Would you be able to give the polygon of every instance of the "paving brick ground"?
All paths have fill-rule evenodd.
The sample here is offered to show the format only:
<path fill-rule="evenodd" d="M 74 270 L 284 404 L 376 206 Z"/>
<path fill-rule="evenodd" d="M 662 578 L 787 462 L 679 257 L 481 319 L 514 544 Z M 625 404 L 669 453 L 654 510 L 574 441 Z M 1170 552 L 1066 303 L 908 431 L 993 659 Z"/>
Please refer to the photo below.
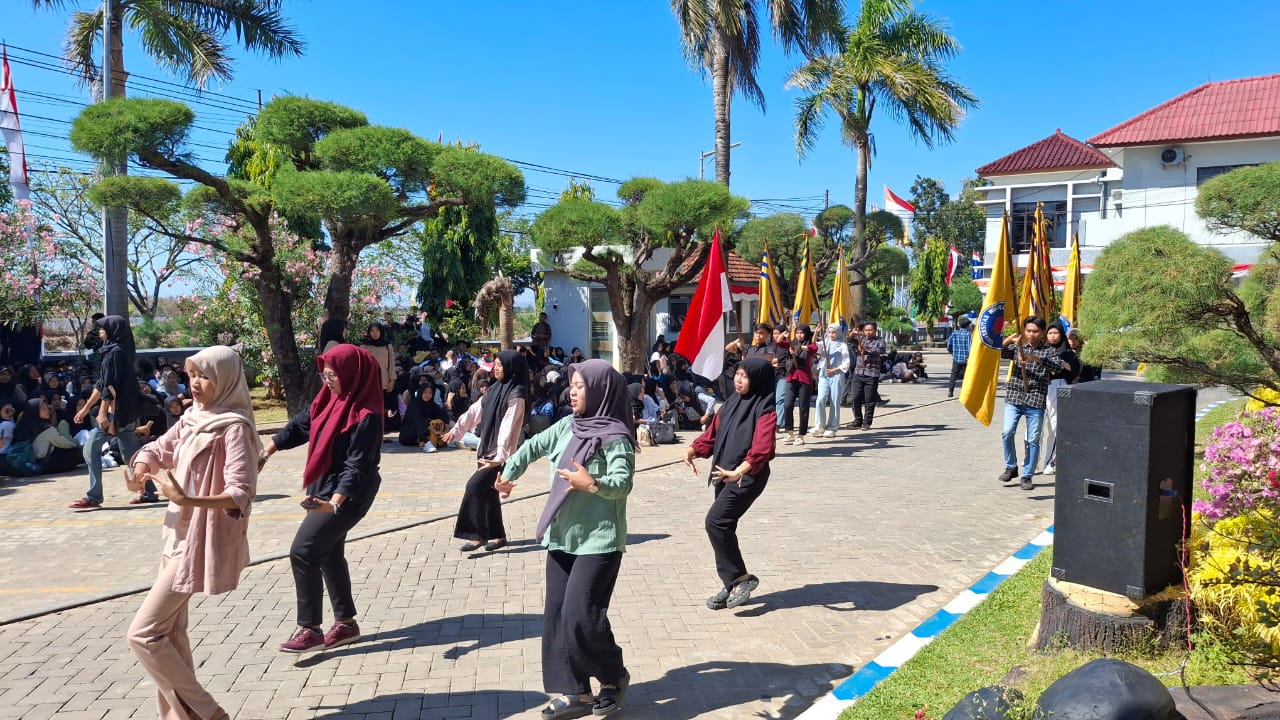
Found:
<path fill-rule="evenodd" d="M 1041 477 L 1032 493 L 1000 485 L 999 430 L 979 426 L 936 382 L 883 386 L 893 405 L 882 411 L 874 430 L 779 450 L 769 487 L 742 524 L 744 554 L 762 583 L 751 603 L 735 611 L 708 611 L 702 604 L 718 583 L 701 523 L 712 492 L 675 460 L 679 447 L 645 449 L 629 507 L 629 544 L 610 614 L 634 681 L 625 718 L 791 718 L 1051 523 L 1053 479 Z M 348 544 L 365 639 L 336 651 L 298 658 L 274 650 L 293 628 L 294 593 L 287 560 L 253 565 L 233 593 L 192 602 L 192 637 L 200 675 L 235 718 L 534 718 L 542 701 L 539 651 L 544 554 L 528 540 L 541 508 L 547 468 L 539 464 L 526 477 L 523 496 L 505 507 L 513 545 L 495 554 L 462 555 L 447 518 Z M 62 507 L 82 490 L 82 478 L 68 477 L 0 486 L 0 616 L 149 582 L 156 566 L 161 509 L 150 507 L 74 513 Z M 121 638 L 142 596 L 130 595 L 0 626 L 0 718 L 153 718 L 153 689 Z M 360 530 L 388 528 L 455 509 L 471 454 L 460 451 L 427 456 L 415 452 L 385 454 L 383 495 Z M 295 510 L 302 453 L 295 451 L 272 458 L 251 526 L 255 557 L 286 550 L 301 511 Z M 117 471 L 110 476 L 109 501 L 125 500 Z"/>

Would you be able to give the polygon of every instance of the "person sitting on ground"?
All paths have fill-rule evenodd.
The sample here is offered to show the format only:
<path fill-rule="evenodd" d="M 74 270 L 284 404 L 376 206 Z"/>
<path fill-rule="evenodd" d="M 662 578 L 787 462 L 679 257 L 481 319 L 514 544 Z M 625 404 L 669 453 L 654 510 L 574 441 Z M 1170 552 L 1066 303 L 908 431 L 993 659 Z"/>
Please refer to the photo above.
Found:
<path fill-rule="evenodd" d="M 181 382 L 178 373 L 172 369 L 167 369 L 162 373 L 160 381 L 158 385 L 155 389 L 157 395 L 166 398 L 171 398 L 176 397 L 180 399 L 191 397 L 187 386 Z"/>
<path fill-rule="evenodd" d="M 908 360 L 906 364 L 908 370 L 918 379 L 927 379 L 928 377 L 926 370 L 927 365 L 924 360 L 922 353 L 916 352 Z"/>
<path fill-rule="evenodd" d="M 14 434 L 16 427 L 16 408 L 11 402 L 4 402 L 0 407 L 0 475 L 10 475 L 10 468 L 7 461 L 7 456 L 12 447 Z"/>
<path fill-rule="evenodd" d="M 449 420 L 444 409 L 437 403 L 435 397 L 435 386 L 429 382 L 423 382 L 412 392 L 407 394 L 406 408 L 399 432 L 398 440 L 401 445 L 421 447 L 425 453 L 433 453 L 444 444 L 441 437 Z"/>
<path fill-rule="evenodd" d="M 37 365 L 28 363 L 20 368 L 17 378 L 14 398 L 20 407 L 25 404 L 28 400 L 43 396 L 44 389 L 43 378 Z"/>
<path fill-rule="evenodd" d="M 55 425 L 55 414 L 51 406 L 41 396 L 28 400 L 27 406 L 14 432 L 14 442 L 30 442 L 32 447 L 32 455 L 42 474 L 60 473 L 74 468 L 83 463 L 82 451 L 70 433 L 69 425 L 64 421 Z"/>

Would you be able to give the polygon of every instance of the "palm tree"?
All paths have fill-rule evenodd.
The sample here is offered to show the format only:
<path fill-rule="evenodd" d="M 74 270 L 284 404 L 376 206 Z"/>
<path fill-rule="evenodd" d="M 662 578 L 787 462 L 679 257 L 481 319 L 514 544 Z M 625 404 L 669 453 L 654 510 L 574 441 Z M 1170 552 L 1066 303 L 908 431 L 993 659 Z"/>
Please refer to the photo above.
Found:
<path fill-rule="evenodd" d="M 862 316 L 866 298 L 863 271 L 870 259 L 866 235 L 867 174 L 875 144 L 870 125 L 878 108 L 894 119 L 905 123 L 913 136 L 930 148 L 940 142 L 949 142 L 966 112 L 980 104 L 973 93 L 947 74 L 942 64 L 959 53 L 960 46 L 940 20 L 914 10 L 911 0 L 864 0 L 855 26 L 850 28 L 842 52 L 813 58 L 794 71 L 786 84 L 809 93 L 796 101 L 796 148 L 801 157 L 816 144 L 825 111 L 829 109 L 839 117 L 843 141 L 857 152 L 854 215 L 854 302 L 857 313 Z"/>
<path fill-rule="evenodd" d="M 72 12 L 63 57 L 74 73 L 87 84 L 101 80 L 94 47 L 104 34 L 111 72 L 103 86 L 103 98 L 125 97 L 127 76 L 123 60 L 123 33 L 126 26 L 138 33 L 142 47 L 157 63 L 197 88 L 204 88 L 211 79 L 226 81 L 232 77 L 231 58 L 222 38 L 230 32 L 247 49 L 275 58 L 302 54 L 303 42 L 280 14 L 280 0 L 108 0 L 94 3 L 93 10 Z M 107 313 L 128 316 L 127 271 L 127 212 L 114 207 L 107 212 L 111 231 L 105 257 Z M 30 0 L 35 8 L 61 10 L 79 4 L 73 0 Z M 124 161 L 111 163 L 112 174 L 126 174 Z"/>
<path fill-rule="evenodd" d="M 671 7 L 680 27 L 684 54 L 693 66 L 711 75 L 713 90 L 716 181 L 728 186 L 730 173 L 730 110 L 732 95 L 739 91 L 761 110 L 765 109 L 765 97 L 756 79 L 760 48 L 760 26 L 756 0 L 671 0 Z M 842 36 L 843 0 L 767 0 L 769 21 L 774 37 L 787 51 L 798 50 L 807 56 L 838 44 Z"/>

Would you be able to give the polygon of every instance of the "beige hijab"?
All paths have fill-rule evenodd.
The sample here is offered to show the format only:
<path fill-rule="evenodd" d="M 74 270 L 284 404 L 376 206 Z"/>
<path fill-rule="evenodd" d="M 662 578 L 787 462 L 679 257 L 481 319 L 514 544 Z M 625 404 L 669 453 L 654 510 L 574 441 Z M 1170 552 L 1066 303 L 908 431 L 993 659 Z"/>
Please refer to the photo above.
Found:
<path fill-rule="evenodd" d="M 254 444 L 253 456 L 257 456 L 262 448 L 256 429 L 254 413 L 241 359 L 235 351 L 225 346 L 215 346 L 204 349 L 187 360 L 214 383 L 216 395 L 212 402 L 206 404 L 196 401 L 191 409 L 183 415 L 181 421 L 185 429 L 184 439 L 176 454 L 175 468 L 178 479 L 190 493 L 189 471 L 194 460 L 208 450 L 213 443 L 227 428 L 236 423 L 245 423 Z"/>

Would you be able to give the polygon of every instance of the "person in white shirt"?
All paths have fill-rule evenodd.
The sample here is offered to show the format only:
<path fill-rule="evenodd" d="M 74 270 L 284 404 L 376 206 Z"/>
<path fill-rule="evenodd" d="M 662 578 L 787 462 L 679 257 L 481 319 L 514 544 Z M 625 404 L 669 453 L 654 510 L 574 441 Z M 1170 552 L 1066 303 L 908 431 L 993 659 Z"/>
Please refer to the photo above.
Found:
<path fill-rule="evenodd" d="M 825 338 L 818 344 L 819 352 L 817 363 L 818 386 L 817 390 L 815 435 L 821 431 L 821 437 L 829 438 L 834 437 L 839 426 L 841 405 L 844 392 L 845 377 L 850 367 L 850 357 L 848 347 L 842 339 L 842 333 L 839 324 L 832 324 L 828 326 Z"/>

